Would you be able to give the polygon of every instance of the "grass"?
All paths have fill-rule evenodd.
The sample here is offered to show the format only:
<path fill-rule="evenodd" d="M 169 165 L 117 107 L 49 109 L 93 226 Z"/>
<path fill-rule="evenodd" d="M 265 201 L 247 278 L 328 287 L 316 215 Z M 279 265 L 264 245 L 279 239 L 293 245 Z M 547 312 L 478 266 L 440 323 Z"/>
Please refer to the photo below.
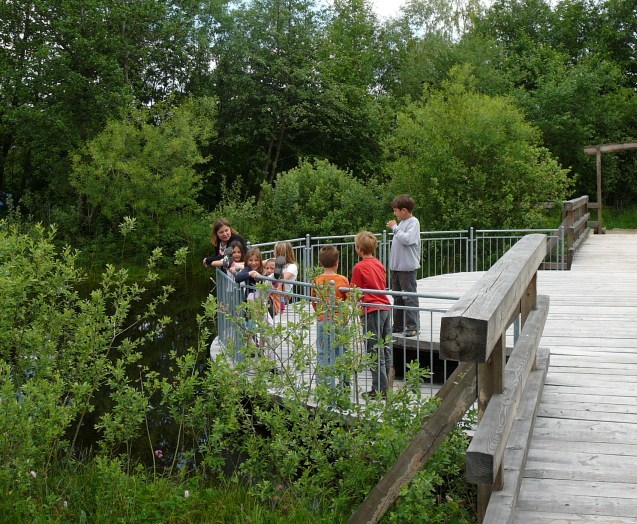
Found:
<path fill-rule="evenodd" d="M 603 214 L 602 219 L 604 227 L 608 229 L 637 229 L 637 206 L 630 206 L 632 207 L 621 208 L 603 207 Z M 597 220 L 597 210 L 592 210 L 591 215 L 591 220 Z"/>
<path fill-rule="evenodd" d="M 33 478 L 27 474 L 23 476 L 30 485 L 27 493 L 17 494 L 6 491 L 0 495 L 1 522 L 37 522 L 60 523 L 74 522 L 115 523 L 224 523 L 284 524 L 290 522 L 320 524 L 330 524 L 339 520 L 330 512 L 305 507 L 284 491 L 278 500 L 262 501 L 243 484 L 229 480 L 204 481 L 199 477 L 183 481 L 161 477 L 154 478 L 142 470 L 129 474 L 122 473 L 117 465 L 100 460 L 84 463 L 69 463 L 50 476 L 39 475 Z"/>

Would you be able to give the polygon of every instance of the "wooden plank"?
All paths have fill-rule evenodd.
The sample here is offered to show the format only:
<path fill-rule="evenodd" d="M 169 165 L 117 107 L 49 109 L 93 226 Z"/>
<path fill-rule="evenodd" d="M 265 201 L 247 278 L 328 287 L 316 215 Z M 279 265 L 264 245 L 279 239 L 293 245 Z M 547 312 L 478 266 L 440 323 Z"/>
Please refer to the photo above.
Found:
<path fill-rule="evenodd" d="M 593 524 L 597 523 L 610 524 L 635 524 L 633 519 L 628 520 L 620 519 L 615 516 L 605 515 L 585 515 L 577 512 L 561 513 L 551 513 L 543 511 L 518 511 L 516 514 L 516 522 L 523 524 L 571 524 L 583 522 Z"/>
<path fill-rule="evenodd" d="M 628 150 L 637 149 L 637 142 L 626 142 L 622 143 L 604 144 L 585 146 L 584 149 L 585 154 L 590 155 L 597 154 L 598 151 L 602 153 L 611 152 L 623 151 Z"/>
<path fill-rule="evenodd" d="M 548 403 L 553 402 L 569 402 L 590 403 L 597 402 L 601 404 L 609 404 L 635 406 L 637 395 L 628 396 L 606 395 L 601 395 L 597 393 L 587 393 L 578 388 L 574 394 L 572 389 L 570 392 L 564 391 L 564 387 L 551 387 L 545 385 L 543 396 L 543 401 Z"/>
<path fill-rule="evenodd" d="M 556 452 L 560 452 L 567 448 L 571 452 L 586 453 L 592 455 L 604 455 L 633 456 L 637 456 L 637 444 L 612 443 L 602 442 L 574 441 L 567 441 L 556 439 L 533 439 L 533 446 L 534 450 L 547 450 Z"/>
<path fill-rule="evenodd" d="M 634 456 L 618 455 L 606 455 L 583 453 L 575 453 L 564 451 L 566 444 L 564 449 L 552 451 L 530 449 L 524 473 L 525 478 L 547 478 L 578 481 L 586 480 L 592 481 L 619 482 L 637 484 L 637 460 Z M 535 494 L 525 494 L 521 498 L 534 498 Z"/>
<path fill-rule="evenodd" d="M 510 435 L 505 452 L 504 486 L 503 490 L 492 493 L 483 522 L 498 524 L 512 522 L 525 467 L 529 448 L 529 442 L 532 435 L 545 375 L 549 365 L 550 354 L 547 348 L 539 348 L 537 358 L 537 370 L 532 372 L 529 377 L 515 422 Z"/>
<path fill-rule="evenodd" d="M 567 495 L 561 492 L 556 493 L 545 489 L 533 490 L 535 497 L 520 499 L 517 504 L 521 511 L 543 511 L 557 513 L 569 513 L 575 506 L 579 513 L 590 515 L 609 515 L 620 518 L 634 518 L 637 513 L 637 500 L 633 498 L 609 497 L 590 495 L 581 495 L 575 494 Z M 531 486 L 541 488 L 543 486 Z"/>
<path fill-rule="evenodd" d="M 560 420 L 545 418 L 538 418 L 534 431 L 534 438 L 558 438 L 562 440 L 582 441 L 605 442 L 616 443 L 623 442 L 627 444 L 637 444 L 637 427 L 632 424 L 626 424 L 603 422 L 568 420 Z"/>
<path fill-rule="evenodd" d="M 580 207 L 587 206 L 590 198 L 586 195 L 567 201 L 563 202 L 563 211 L 568 212 Z"/>
<path fill-rule="evenodd" d="M 587 390 L 577 387 L 553 386 L 549 384 L 545 384 L 545 395 L 558 391 L 560 395 L 562 395 L 566 398 L 576 397 L 584 395 L 589 397 L 594 396 L 599 399 L 613 399 L 618 403 L 622 403 L 635 404 L 635 399 L 637 398 L 634 391 L 629 391 L 625 394 L 619 393 L 615 394 L 612 390 L 602 391 L 594 390 L 596 391 Z"/>
<path fill-rule="evenodd" d="M 547 493 L 558 493 L 569 496 L 598 496 L 601 490 L 607 490 L 611 491 L 619 498 L 637 500 L 637 484 L 631 484 L 614 482 L 584 481 L 576 483 L 571 483 L 560 480 L 552 479 L 541 479 L 529 478 L 524 481 L 527 487 L 537 492 L 544 491 Z"/>
<path fill-rule="evenodd" d="M 549 407 L 544 403 L 539 412 L 539 416 L 550 418 L 567 419 L 573 419 L 591 421 L 597 421 L 612 422 L 637 424 L 637 413 L 623 413 L 615 411 L 606 412 L 599 410 L 595 410 L 577 409 L 572 406 L 567 406 L 563 405 L 559 406 L 554 405 Z"/>
<path fill-rule="evenodd" d="M 480 484 L 491 484 L 495 481 L 504 453 L 505 448 L 526 383 L 527 378 L 535 363 L 536 352 L 549 309 L 549 298 L 541 295 L 538 299 L 538 308 L 531 311 L 513 351 L 512 355 L 506 366 L 504 391 L 500 394 L 493 395 L 477 428 L 466 455 L 466 477 L 469 482 Z"/>
<path fill-rule="evenodd" d="M 513 312 L 520 302 L 546 253 L 546 236 L 539 234 L 526 235 L 519 241 L 502 257 L 494 265 L 441 319 L 440 353 L 443 358 L 473 362 L 486 362 L 501 333 L 505 330 Z"/>
<path fill-rule="evenodd" d="M 386 474 L 370 493 L 349 520 L 350 523 L 370 523 L 377 522 L 398 497 L 401 488 L 413 478 L 426 462 L 444 439 L 476 400 L 476 379 L 475 366 L 468 363 L 461 363 L 440 391 L 439 395 L 442 400 L 436 412 L 427 420 L 422 429 L 414 438 L 410 444 Z"/>

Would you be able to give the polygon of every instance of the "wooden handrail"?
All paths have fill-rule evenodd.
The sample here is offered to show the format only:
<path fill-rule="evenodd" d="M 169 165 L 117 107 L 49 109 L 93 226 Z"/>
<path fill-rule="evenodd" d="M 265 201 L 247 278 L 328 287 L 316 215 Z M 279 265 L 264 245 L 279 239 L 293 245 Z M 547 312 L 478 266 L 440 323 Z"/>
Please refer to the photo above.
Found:
<path fill-rule="evenodd" d="M 491 268 L 461 299 L 456 302 L 441 319 L 440 354 L 442 358 L 472 362 L 484 363 L 488 361 L 497 341 L 506 330 L 514 313 L 546 254 L 546 234 L 531 234 L 524 237 L 519 241 L 503 256 Z"/>
<path fill-rule="evenodd" d="M 588 209 L 591 205 L 589 202 L 589 197 L 586 195 L 563 203 L 563 209 L 562 214 L 563 218 L 562 225 L 565 229 L 567 237 L 567 269 L 570 270 L 575 252 L 588 235 L 590 231 L 588 227 L 590 218 L 590 214 Z"/>
<path fill-rule="evenodd" d="M 492 491 L 503 490 L 503 459 L 505 450 L 529 374 L 535 368 L 537 350 L 548 311 L 549 297 L 537 296 L 537 272 L 546 254 L 547 244 L 545 235 L 535 234 L 526 236 L 515 245 L 442 317 L 440 339 L 440 357 L 478 363 L 478 413 L 479 423 L 467 454 L 466 475 L 468 481 L 478 484 L 477 520 L 483 523 Z M 507 365 L 506 360 L 506 330 L 517 316 L 521 317 L 522 331 Z"/>

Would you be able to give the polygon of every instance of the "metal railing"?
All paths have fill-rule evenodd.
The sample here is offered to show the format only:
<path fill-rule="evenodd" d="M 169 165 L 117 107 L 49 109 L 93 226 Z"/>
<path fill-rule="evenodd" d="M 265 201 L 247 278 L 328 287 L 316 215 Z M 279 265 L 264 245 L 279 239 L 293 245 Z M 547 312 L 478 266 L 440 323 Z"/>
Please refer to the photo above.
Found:
<path fill-rule="evenodd" d="M 315 320 L 313 304 L 319 300 L 311 294 L 312 284 L 295 281 L 296 290 L 288 294 L 274 288 L 268 291 L 276 301 L 283 294 L 288 302 L 280 314 L 270 315 L 267 322 L 249 322 L 250 314 L 246 305 L 249 295 L 260 292 L 265 299 L 264 290 L 250 286 L 241 286 L 222 270 L 217 270 L 218 336 L 211 349 L 213 357 L 222 352 L 236 364 L 251 356 L 264 356 L 271 360 L 272 368 L 284 373 L 298 384 L 304 383 L 313 388 L 319 381 L 319 366 L 317 352 L 317 323 L 307 319 Z M 458 296 L 434 293 L 428 294 L 413 293 L 421 304 L 418 308 L 420 324 L 418 335 L 414 337 L 405 337 L 401 334 L 394 334 L 388 348 L 393 354 L 393 363 L 397 385 L 403 380 L 409 363 L 417 361 L 421 367 L 430 369 L 425 387 L 431 396 L 455 369 L 456 362 L 439 361 L 435 356 L 438 346 L 440 319 Z M 340 385 L 345 383 L 351 386 L 352 401 L 360 402 L 363 393 L 372 389 L 373 373 L 378 373 L 378 383 L 380 379 L 380 369 L 371 367 L 351 373 L 347 378 L 339 375 L 328 378 L 331 384 Z M 350 319 L 353 336 L 348 337 L 350 344 L 345 350 L 360 356 L 367 355 L 367 338 L 381 339 L 381 333 L 370 333 L 365 316 L 352 315 Z M 301 346 L 309 357 L 302 366 L 298 366 L 295 353 Z M 402 313 L 408 307 L 389 304 L 391 322 L 394 315 Z M 373 290 L 359 290 L 366 293 L 405 296 L 405 293 Z M 359 306 L 373 305 L 361 302 Z M 292 281 L 279 280 L 285 284 Z"/>
<path fill-rule="evenodd" d="M 564 227 L 555 230 L 480 230 L 429 232 L 421 232 L 421 266 L 417 273 L 419 279 L 448 273 L 486 271 L 519 240 L 529 233 L 543 233 L 547 235 L 547 245 L 551 246 L 543 263 L 546 269 L 567 269 Z M 420 328 L 416 337 L 393 336 L 394 367 L 399 380 L 403 377 L 409 362 L 416 361 L 422 366 L 430 368 L 431 374 L 427 386 L 432 394 L 436 386 L 443 383 L 457 365 L 437 358 L 440 318 L 458 296 L 415 294 L 419 300 Z M 299 280 L 293 282 L 293 288 L 286 298 L 292 304 L 279 315 L 272 315 L 272 325 L 280 334 L 294 329 L 299 319 L 311 313 L 312 293 L 311 277 L 318 262 L 318 253 L 323 245 L 334 245 L 339 249 L 340 259 L 339 272 L 350 278 L 351 269 L 358 260 L 354 247 L 354 235 L 314 237 L 290 239 L 299 268 Z M 237 285 L 232 278 L 221 271 L 217 271 L 218 337 L 215 342 L 218 351 L 231 348 L 231 357 L 236 363 L 243 358 L 243 348 L 246 344 L 246 337 L 255 335 L 246 324 L 236 320 L 246 316 L 242 306 L 246 301 L 246 296 L 253 288 Z M 281 337 L 278 341 L 268 340 L 273 366 L 287 371 L 294 359 L 291 337 Z M 376 256 L 387 267 L 392 235 L 386 232 L 376 234 L 379 244 Z M 371 371 L 357 375 L 353 391 L 354 396 L 371 387 Z M 364 353 L 366 326 L 359 324 L 352 350 Z M 316 327 L 306 326 L 305 331 L 296 340 L 303 340 L 311 348 L 316 348 Z M 296 378 L 301 381 L 316 382 L 317 361 L 315 357 L 311 365 Z M 252 245 L 260 248 L 264 260 L 273 256 L 275 242 Z M 370 293 L 405 296 L 405 293 L 394 293 L 390 291 L 365 290 Z M 511 330 L 510 337 L 515 341 L 519 331 L 517 322 Z M 392 317 L 405 308 L 392 305 L 389 310 Z M 388 287 L 391 275 L 388 269 Z M 357 317 L 353 322 L 362 322 Z"/>
<path fill-rule="evenodd" d="M 426 232 L 421 232 L 421 262 L 417 275 L 418 279 L 444 274 L 462 272 L 485 271 L 518 241 L 527 234 L 540 233 L 547 235 L 547 245 L 551 246 L 545 259 L 544 269 L 567 269 L 567 250 L 565 244 L 565 227 L 553 229 L 476 230 L 472 228 L 465 230 Z M 354 249 L 354 234 L 338 236 L 325 236 L 290 239 L 299 268 L 300 280 L 308 282 L 311 269 L 318 264 L 318 253 L 324 245 L 335 245 L 340 252 L 339 272 L 348 277 L 358 258 Z M 393 234 L 385 231 L 375 234 L 378 241 L 378 249 L 376 256 L 384 266 L 388 266 L 389 254 Z M 251 244 L 259 248 L 264 258 L 272 257 L 277 242 Z M 388 267 L 388 283 L 390 282 L 390 272 Z"/>

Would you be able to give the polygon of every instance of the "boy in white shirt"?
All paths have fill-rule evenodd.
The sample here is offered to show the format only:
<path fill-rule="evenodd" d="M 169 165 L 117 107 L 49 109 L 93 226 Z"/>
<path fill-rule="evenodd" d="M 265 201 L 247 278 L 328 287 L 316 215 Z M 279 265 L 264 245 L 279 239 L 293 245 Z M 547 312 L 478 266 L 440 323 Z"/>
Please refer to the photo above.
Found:
<path fill-rule="evenodd" d="M 387 221 L 387 226 L 394 234 L 390 253 L 389 266 L 391 273 L 391 291 L 403 291 L 413 293 L 417 293 L 417 283 L 416 276 L 417 270 L 420 266 L 420 225 L 418 220 L 413 214 L 415 203 L 411 196 L 403 194 L 394 198 L 391 205 L 395 216 L 400 222 L 393 220 Z M 417 309 L 394 309 L 392 332 L 397 333 L 404 332 L 404 336 L 412 337 L 418 335 L 419 325 L 419 313 Z M 418 308 L 418 297 L 402 296 L 394 296 L 394 305 Z"/>

